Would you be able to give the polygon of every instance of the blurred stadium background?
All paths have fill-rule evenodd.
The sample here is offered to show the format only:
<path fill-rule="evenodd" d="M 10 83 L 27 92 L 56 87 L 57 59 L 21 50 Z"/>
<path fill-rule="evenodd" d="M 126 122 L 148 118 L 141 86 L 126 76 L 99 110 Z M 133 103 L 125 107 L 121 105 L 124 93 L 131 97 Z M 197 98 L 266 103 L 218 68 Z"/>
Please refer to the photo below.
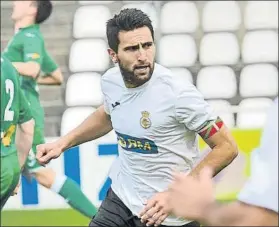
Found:
<path fill-rule="evenodd" d="M 45 134 L 48 141 L 66 133 L 78 124 L 91 112 L 103 102 L 100 87 L 100 80 L 102 73 L 112 66 L 106 51 L 105 25 L 107 20 L 122 8 L 129 7 L 140 8 L 151 17 L 156 32 L 157 54 L 157 62 L 172 69 L 176 76 L 186 77 L 193 82 L 231 129 L 239 145 L 241 153 L 231 166 L 224 171 L 218 180 L 216 196 L 221 200 L 231 200 L 245 181 L 249 173 L 249 153 L 258 145 L 261 129 L 265 121 L 266 111 L 274 97 L 278 95 L 278 1 L 135 1 L 54 1 L 54 10 L 52 16 L 41 28 L 45 37 L 47 48 L 62 69 L 65 81 L 62 87 L 48 86 L 40 86 L 41 101 L 45 110 Z M 1 215 L 1 225 L 34 226 L 46 225 L 77 226 L 88 225 L 88 220 L 69 208 L 61 198 L 40 186 L 34 181 L 30 184 L 23 177 L 20 193 L 9 201 Z M 97 141 L 88 143 L 72 149 L 59 159 L 49 164 L 58 172 L 63 172 L 79 183 L 86 194 L 95 204 L 99 205 L 109 185 L 107 175 L 110 165 L 117 156 L 116 137 L 111 133 Z M 13 33 L 13 23 L 10 18 L 12 1 L 1 1 L 1 51 L 5 48 Z M 201 149 L 205 145 L 201 141 Z"/>

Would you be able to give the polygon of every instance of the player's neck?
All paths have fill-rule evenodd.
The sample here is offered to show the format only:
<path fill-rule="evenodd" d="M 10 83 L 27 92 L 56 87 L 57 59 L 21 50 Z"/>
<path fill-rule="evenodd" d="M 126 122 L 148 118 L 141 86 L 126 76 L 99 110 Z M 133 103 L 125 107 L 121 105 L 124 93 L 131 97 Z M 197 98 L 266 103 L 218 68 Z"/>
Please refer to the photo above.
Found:
<path fill-rule="evenodd" d="M 14 27 L 16 33 L 20 28 L 24 28 L 32 25 L 36 23 L 35 22 L 33 18 L 25 17 L 26 18 L 22 18 L 22 19 L 15 22 L 15 26 Z"/>

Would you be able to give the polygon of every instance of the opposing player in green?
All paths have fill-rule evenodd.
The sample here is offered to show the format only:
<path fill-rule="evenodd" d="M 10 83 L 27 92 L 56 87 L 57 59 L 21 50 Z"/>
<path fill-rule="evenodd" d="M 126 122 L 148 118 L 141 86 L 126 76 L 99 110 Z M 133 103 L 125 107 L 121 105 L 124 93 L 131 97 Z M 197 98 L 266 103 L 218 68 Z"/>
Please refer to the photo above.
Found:
<path fill-rule="evenodd" d="M 9 61 L 9 60 L 1 55 L 1 198 L 1 210 L 15 189 L 19 181 L 21 169 L 25 162 L 32 144 L 34 128 L 34 123 L 29 106 L 21 90 L 17 71 Z"/>
<path fill-rule="evenodd" d="M 45 142 L 44 137 L 44 110 L 40 103 L 38 87 L 38 84 L 58 84 L 62 82 L 61 73 L 58 67 L 48 54 L 45 48 L 45 44 L 44 39 L 40 30 L 40 24 L 44 22 L 50 15 L 52 11 L 52 5 L 50 1 L 45 0 L 43 1 L 14 1 L 12 17 L 15 23 L 15 35 L 9 43 L 4 53 L 7 58 L 11 61 L 19 73 L 21 82 L 21 87 L 30 105 L 31 111 L 35 121 L 35 125 L 33 145 L 31 150 L 26 165 L 27 170 L 33 175 L 40 184 L 62 196 L 68 203 L 72 207 L 86 216 L 90 218 L 96 214 L 97 210 L 96 208 L 83 193 L 76 182 L 64 175 L 56 174 L 51 168 L 42 166 L 38 164 L 35 158 L 36 148 L 37 145 Z M 48 76 L 43 77 L 39 76 L 42 71 Z"/>
<path fill-rule="evenodd" d="M 35 157 L 36 149 L 36 144 L 45 142 L 44 135 L 44 112 L 39 100 L 40 99 L 31 95 L 30 100 L 31 98 L 31 103 L 35 104 L 32 112 L 35 113 L 35 118 L 39 124 L 37 126 L 35 129 L 34 139 L 32 148 L 29 154 L 28 159 L 26 163 L 26 167 L 24 170 L 24 175 L 30 180 L 31 174 L 35 171 L 42 169 L 42 166 L 37 162 Z M 63 77 L 62 73 L 60 69 L 56 63 L 49 54 L 46 52 L 43 58 L 41 66 L 41 72 L 42 70 L 41 76 L 37 77 L 35 86 L 40 85 L 59 85 L 63 82 Z M 51 185 L 53 181 L 52 179 L 53 177 L 46 178 L 44 174 L 37 174 L 37 179 L 42 185 L 46 184 L 47 185 Z M 44 168 L 44 171 L 50 176 L 54 174 L 53 170 L 48 168 Z M 38 87 L 36 89 L 38 92 Z"/>

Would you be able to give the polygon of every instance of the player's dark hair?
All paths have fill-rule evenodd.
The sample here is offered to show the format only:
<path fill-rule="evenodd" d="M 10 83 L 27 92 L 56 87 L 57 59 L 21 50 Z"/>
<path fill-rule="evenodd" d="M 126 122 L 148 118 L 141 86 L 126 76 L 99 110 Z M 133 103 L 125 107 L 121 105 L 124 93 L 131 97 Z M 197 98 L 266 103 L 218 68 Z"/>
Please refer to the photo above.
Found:
<path fill-rule="evenodd" d="M 108 20 L 107 24 L 106 31 L 108 42 L 109 47 L 117 53 L 118 52 L 119 38 L 119 32 L 122 31 L 131 31 L 145 26 L 149 28 L 152 35 L 153 41 L 154 39 L 154 32 L 152 24 L 152 22 L 148 16 L 145 13 L 138 9 L 132 8 L 127 8 L 129 9 L 124 9 L 120 11 L 120 13 L 115 15 L 112 19 Z"/>
<path fill-rule="evenodd" d="M 37 9 L 37 13 L 35 18 L 35 22 L 36 24 L 40 24 L 44 22 L 44 21 L 48 19 L 52 12 L 53 7 L 51 1 L 49 0 L 37 0 L 35 1 Z"/>

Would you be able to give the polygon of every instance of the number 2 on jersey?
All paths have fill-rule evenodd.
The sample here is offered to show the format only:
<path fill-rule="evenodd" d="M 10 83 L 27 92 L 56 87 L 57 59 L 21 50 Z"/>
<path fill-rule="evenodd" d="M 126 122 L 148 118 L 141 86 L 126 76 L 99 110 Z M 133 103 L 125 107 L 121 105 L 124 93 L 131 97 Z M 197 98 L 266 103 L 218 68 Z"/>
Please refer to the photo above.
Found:
<path fill-rule="evenodd" d="M 5 82 L 6 89 L 6 93 L 9 94 L 10 97 L 6 107 L 5 109 L 4 116 L 4 121 L 13 121 L 14 115 L 14 111 L 11 110 L 12 103 L 14 98 L 14 84 L 12 80 L 8 79 Z"/>

